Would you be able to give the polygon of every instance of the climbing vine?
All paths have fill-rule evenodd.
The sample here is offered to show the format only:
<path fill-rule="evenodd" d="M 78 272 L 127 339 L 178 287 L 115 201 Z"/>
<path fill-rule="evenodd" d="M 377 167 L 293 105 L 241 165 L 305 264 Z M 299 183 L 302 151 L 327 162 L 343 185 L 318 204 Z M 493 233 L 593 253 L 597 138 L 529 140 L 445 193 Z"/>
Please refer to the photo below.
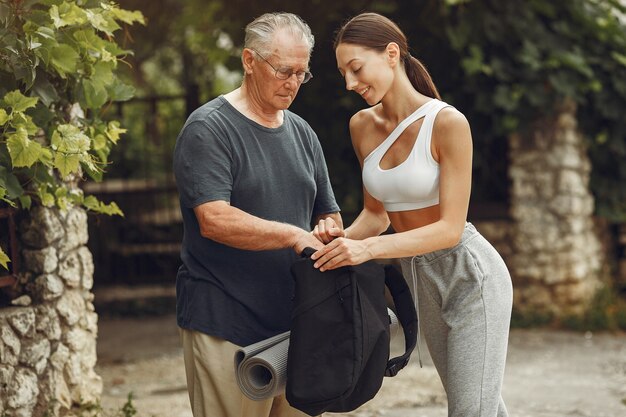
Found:
<path fill-rule="evenodd" d="M 588 140 L 589 153 L 593 166 L 590 187 L 596 198 L 597 214 L 617 222 L 626 221 L 626 119 L 622 114 L 626 106 L 626 3 L 620 0 L 573 0 L 563 1 L 541 0 L 446 0 L 446 34 L 453 49 L 458 53 L 463 72 L 462 94 L 470 101 L 467 107 L 484 118 L 486 124 L 479 129 L 481 136 L 502 138 L 513 132 L 532 127 L 532 123 L 549 115 L 564 98 L 576 100 L 580 126 Z"/>
<path fill-rule="evenodd" d="M 113 215 L 123 215 L 115 202 L 105 203 L 92 196 L 85 195 L 75 183 L 87 178 L 100 182 L 109 162 L 108 155 L 125 131 L 118 121 L 103 118 L 104 112 L 113 102 L 128 100 L 134 95 L 134 88 L 120 81 L 115 75 L 118 67 L 131 52 L 121 46 L 127 37 L 127 27 L 136 23 L 145 24 L 143 15 L 138 11 L 122 10 L 115 2 L 108 0 L 0 0 L 0 203 L 20 209 L 28 209 L 34 204 L 65 209 L 74 206 L 81 206 L 91 211 Z M 8 257 L 0 247 L 0 265 L 7 267 Z"/>

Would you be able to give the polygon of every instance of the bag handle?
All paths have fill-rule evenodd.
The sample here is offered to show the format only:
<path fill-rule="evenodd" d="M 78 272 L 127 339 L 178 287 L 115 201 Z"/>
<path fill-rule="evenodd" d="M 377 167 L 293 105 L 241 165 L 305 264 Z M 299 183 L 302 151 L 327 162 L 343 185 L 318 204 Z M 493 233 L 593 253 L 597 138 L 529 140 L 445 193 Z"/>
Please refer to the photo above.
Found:
<path fill-rule="evenodd" d="M 316 252 L 317 250 L 311 247 L 305 247 L 302 251 L 300 255 L 301 257 L 306 258 L 310 258 L 312 254 Z"/>
<path fill-rule="evenodd" d="M 408 286 L 402 274 L 392 265 L 385 265 L 385 282 L 392 296 L 396 310 L 396 314 L 403 329 L 405 340 L 405 353 L 388 361 L 385 376 L 394 376 L 403 368 L 408 364 L 410 356 L 417 344 L 418 319 L 413 300 Z"/>

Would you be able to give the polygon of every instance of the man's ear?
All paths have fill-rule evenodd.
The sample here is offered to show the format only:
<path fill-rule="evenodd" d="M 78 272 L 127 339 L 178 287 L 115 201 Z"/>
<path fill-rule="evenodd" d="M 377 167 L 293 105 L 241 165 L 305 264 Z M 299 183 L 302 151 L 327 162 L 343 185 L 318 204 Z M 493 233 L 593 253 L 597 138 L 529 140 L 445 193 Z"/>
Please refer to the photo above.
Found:
<path fill-rule="evenodd" d="M 254 57 L 254 53 L 251 49 L 245 48 L 244 47 L 242 54 L 242 62 L 244 73 L 247 75 L 251 74 L 253 69 L 255 59 Z"/>
<path fill-rule="evenodd" d="M 387 54 L 387 58 L 390 65 L 393 66 L 397 65 L 400 59 L 400 50 L 399 45 L 395 42 L 391 42 L 386 45 L 385 53 Z"/>

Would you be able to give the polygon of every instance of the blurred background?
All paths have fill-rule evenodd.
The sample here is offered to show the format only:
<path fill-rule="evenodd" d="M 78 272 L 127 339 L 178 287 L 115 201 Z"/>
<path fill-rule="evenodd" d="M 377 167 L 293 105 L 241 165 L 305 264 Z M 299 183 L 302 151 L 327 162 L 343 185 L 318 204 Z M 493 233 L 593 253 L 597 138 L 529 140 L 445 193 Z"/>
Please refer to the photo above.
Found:
<path fill-rule="evenodd" d="M 188 114 L 209 99 L 238 87 L 241 79 L 240 55 L 245 24 L 266 11 L 288 11 L 300 15 L 311 27 L 317 40 L 310 63 L 314 78 L 302 88 L 291 109 L 305 118 L 317 133 L 326 155 L 332 183 L 348 225 L 361 207 L 360 171 L 350 143 L 347 121 L 365 104 L 356 94 L 348 93 L 337 70 L 332 43 L 335 30 L 350 17 L 363 11 L 376 11 L 394 20 L 407 35 L 412 54 L 420 59 L 429 70 L 443 98 L 464 113 L 472 126 L 475 152 L 470 221 L 491 221 L 495 229 L 510 225 L 512 180 L 511 157 L 512 138 L 531 136 L 545 121 L 560 114 L 565 101 L 575 116 L 576 130 L 582 137 L 582 145 L 592 165 L 587 187 L 592 197 L 592 215 L 606 237 L 610 280 L 619 293 L 623 290 L 624 226 L 626 219 L 626 123 L 622 115 L 626 101 L 626 65 L 623 4 L 620 0 L 593 1 L 585 0 L 562 1 L 428 0 L 351 1 L 311 0 L 306 2 L 222 0 L 152 0 L 121 0 L 120 7 L 143 12 L 148 24 L 127 30 L 121 43 L 133 52 L 122 70 L 124 79 L 138 88 L 134 99 L 113 105 L 107 112 L 129 130 L 110 158 L 112 162 L 102 183 L 86 183 L 85 188 L 105 201 L 116 201 L 126 217 L 90 216 L 90 248 L 94 255 L 96 288 L 111 285 L 172 284 L 176 273 L 182 229 L 171 165 L 172 151 L 178 133 Z M 542 147 L 535 137 L 528 146 Z M 504 254 L 515 249 L 498 247 Z"/>
<path fill-rule="evenodd" d="M 310 61 L 314 78 L 301 89 L 291 109 L 308 121 L 319 136 L 345 224 L 350 224 L 362 206 L 360 169 L 351 146 L 348 128 L 349 117 L 366 105 L 358 95 L 346 91 L 331 48 L 335 32 L 349 17 L 370 10 L 392 18 L 408 37 L 411 54 L 421 60 L 429 70 L 443 98 L 464 113 L 471 124 L 474 143 L 473 188 L 468 217 L 500 252 L 511 272 L 514 289 L 514 307 L 504 397 L 520 417 L 623 416 L 626 399 L 626 116 L 626 0 L 309 0 L 304 2 L 223 0 L 119 0 L 121 10 L 102 0 L 0 0 L 0 124 L 3 130 L 0 157 L 0 415 L 54 415 L 59 409 L 101 404 L 121 408 L 112 415 L 135 415 L 130 394 L 135 392 L 140 415 L 190 416 L 179 338 L 175 323 L 174 286 L 183 229 L 172 171 L 172 155 L 176 138 L 188 115 L 204 103 L 241 85 L 241 54 L 245 25 L 264 12 L 285 11 L 299 14 L 310 26 L 317 41 Z M 74 101 L 81 102 L 87 117 L 74 125 L 88 132 L 97 160 L 106 164 L 105 176 L 89 168 L 79 186 L 105 203 L 117 203 L 125 216 L 110 216 L 118 206 L 80 199 L 84 207 L 63 211 L 77 194 L 48 183 L 56 174 L 47 169 L 45 154 L 23 155 L 20 143 L 39 149 L 26 135 L 46 143 L 37 126 L 56 132 L 58 122 L 82 116 Z M 446 416 L 445 396 L 434 368 L 426 356 L 424 370 L 415 363 L 385 385 L 377 401 L 353 416 Z M 36 202 L 30 210 L 13 210 L 10 200 L 18 196 L 21 209 L 30 206 L 32 194 Z M 109 156 L 108 147 L 123 130 L 127 129 Z M 39 161 L 32 170 L 22 168 L 29 157 Z M 76 155 L 59 151 L 61 165 Z M 21 185 L 17 176 L 31 173 Z"/>

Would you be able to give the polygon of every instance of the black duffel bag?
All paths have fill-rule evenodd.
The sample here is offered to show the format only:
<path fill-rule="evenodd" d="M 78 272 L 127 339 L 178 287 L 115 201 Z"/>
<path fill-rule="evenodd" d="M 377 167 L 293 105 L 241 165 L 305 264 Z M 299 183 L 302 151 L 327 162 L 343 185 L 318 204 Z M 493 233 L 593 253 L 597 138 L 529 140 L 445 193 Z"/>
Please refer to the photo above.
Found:
<path fill-rule="evenodd" d="M 300 258 L 292 265 L 291 272 L 295 281 L 295 295 L 287 364 L 286 397 L 291 406 L 313 416 L 326 412 L 342 412 L 351 411 L 373 398 L 380 388 L 384 376 L 395 376 L 408 362 L 411 353 L 416 345 L 418 325 L 414 303 L 407 285 L 401 273 L 391 265 L 384 266 L 373 261 L 323 272 L 315 268 L 310 257 L 314 250 L 307 247 Z M 390 360 L 390 322 L 385 295 L 385 285 L 389 288 L 405 338 L 405 353 Z"/>

